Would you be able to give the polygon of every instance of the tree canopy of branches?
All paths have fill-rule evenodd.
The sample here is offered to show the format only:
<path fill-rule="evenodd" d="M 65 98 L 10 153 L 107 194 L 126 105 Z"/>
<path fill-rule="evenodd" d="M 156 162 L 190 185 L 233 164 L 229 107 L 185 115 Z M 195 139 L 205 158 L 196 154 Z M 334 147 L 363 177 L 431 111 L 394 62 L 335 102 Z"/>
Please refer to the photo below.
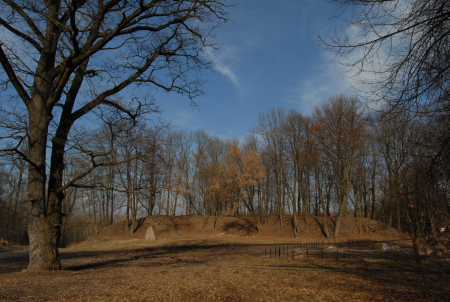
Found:
<path fill-rule="evenodd" d="M 448 81 L 450 74 L 450 3 L 445 0 L 384 0 L 376 1 L 354 0 L 333 0 L 346 8 L 351 6 L 353 14 L 350 22 L 352 35 L 345 32 L 339 33 L 330 41 L 325 42 L 328 49 L 343 55 L 351 55 L 345 62 L 351 67 L 356 69 L 356 75 L 363 84 L 368 84 L 367 97 L 373 100 L 388 101 L 392 107 L 404 109 L 419 113 L 431 113 L 450 112 L 449 101 L 450 85 Z M 369 73 L 370 77 L 359 77 L 365 73 Z"/>
<path fill-rule="evenodd" d="M 83 152 L 90 158 L 90 167 L 68 180 L 63 181 L 64 155 L 71 137 L 70 133 L 77 121 L 86 122 L 86 115 L 95 116 L 116 126 L 131 127 L 140 115 L 154 109 L 150 98 L 140 90 L 147 85 L 152 87 L 184 94 L 191 98 L 201 95 L 201 81 L 195 74 L 209 65 L 202 53 L 208 47 L 214 47 L 210 38 L 210 31 L 226 19 L 225 2 L 218 0 L 167 0 L 127 1 L 115 0 L 95 1 L 85 0 L 63 1 L 23 1 L 5 0 L 0 5 L 0 21 L 2 32 L 0 42 L 1 86 L 4 92 L 12 94 L 9 105 L 3 104 L 2 111 L 8 122 L 2 122 L 2 137 L 8 148 L 3 150 L 20 154 L 29 164 L 27 193 L 31 209 L 31 214 L 28 228 L 30 245 L 29 270 L 57 270 L 61 268 L 58 251 L 64 191 L 71 186 L 76 186 L 81 179 L 97 167 L 112 164 L 105 159 L 111 150 L 99 152 L 83 147 L 74 140 L 69 146 Z M 28 143 L 28 155 L 20 151 L 20 144 Z M 47 155 L 49 138 L 51 141 L 49 163 Z"/>
<path fill-rule="evenodd" d="M 450 2 L 445 0 L 386 0 L 376 1 L 354 0 L 331 0 L 342 5 L 344 9 L 351 6 L 353 14 L 350 22 L 352 35 L 342 32 L 338 34 L 330 40 L 324 42 L 328 49 L 346 57 L 345 64 L 353 69 L 356 79 L 364 85 L 363 95 L 371 100 L 386 102 L 395 110 L 404 110 L 429 119 L 431 124 L 448 125 L 450 110 Z M 450 134 L 445 130 L 436 125 L 436 130 L 433 134 L 441 150 L 437 155 L 438 161 L 445 161 L 448 165 L 448 151 L 450 144 Z"/>

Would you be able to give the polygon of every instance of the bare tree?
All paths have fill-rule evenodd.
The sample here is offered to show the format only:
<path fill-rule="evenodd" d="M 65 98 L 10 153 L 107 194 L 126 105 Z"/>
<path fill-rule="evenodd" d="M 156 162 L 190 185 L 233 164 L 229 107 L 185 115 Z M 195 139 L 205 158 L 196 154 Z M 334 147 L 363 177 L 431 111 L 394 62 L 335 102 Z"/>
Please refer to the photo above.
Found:
<path fill-rule="evenodd" d="M 191 98 L 201 94 L 200 81 L 192 74 L 209 65 L 202 53 L 206 47 L 212 46 L 209 38 L 211 29 L 217 26 L 225 18 L 224 1 L 205 0 L 99 1 L 82 0 L 69 2 L 61 1 L 20 1 L 6 0 L 0 4 L 0 23 L 5 31 L 0 42 L 1 83 L 3 88 L 11 84 L 15 91 L 13 101 L 26 112 L 28 131 L 20 136 L 9 137 L 19 146 L 27 135 L 29 157 L 22 154 L 29 164 L 28 181 L 28 196 L 31 207 L 31 213 L 29 226 L 30 252 L 29 270 L 57 270 L 61 268 L 58 250 L 61 221 L 61 202 L 64 197 L 64 190 L 72 185 L 95 168 L 107 164 L 97 162 L 95 154 L 91 153 L 91 167 L 76 177 L 63 183 L 64 155 L 70 131 L 75 123 L 91 112 L 99 114 L 98 108 L 108 109 L 109 113 L 118 120 L 133 119 L 152 108 L 144 93 L 134 88 L 146 85 L 184 94 Z M 47 140 L 51 137 L 51 162 L 47 163 Z"/>
<path fill-rule="evenodd" d="M 150 141 L 145 136 L 146 132 L 143 124 L 142 127 L 136 127 L 127 132 L 118 140 L 118 155 L 120 156 L 122 164 L 117 166 L 118 175 L 124 191 L 127 197 L 125 230 L 130 227 L 130 234 L 133 234 L 135 230 L 135 225 L 140 201 L 143 178 L 143 168 L 144 166 L 142 161 L 146 156 L 148 152 L 151 152 L 151 148 L 147 145 Z M 130 213 L 131 215 L 131 227 L 130 224 Z"/>
<path fill-rule="evenodd" d="M 24 189 L 26 174 L 26 162 L 15 154 L 4 158 L 5 161 L 0 163 L 0 238 L 6 240 L 10 243 L 25 243 L 23 239 L 26 232 L 27 206 L 24 203 L 25 198 Z"/>
<path fill-rule="evenodd" d="M 320 147 L 319 136 L 314 135 L 310 143 L 312 152 L 311 153 L 311 161 L 313 165 L 314 171 L 314 177 L 316 189 L 317 198 L 322 208 L 323 224 L 322 224 L 324 236 L 328 239 L 330 239 L 330 235 L 328 227 L 328 217 L 330 214 L 330 206 L 331 192 L 333 185 L 333 177 L 331 177 L 332 173 L 330 171 L 329 164 L 324 158 L 324 153 Z M 319 129 L 316 129 L 316 125 L 312 122 L 311 128 L 311 132 L 320 131 Z M 317 127 L 321 127 L 318 124 Z"/>
<path fill-rule="evenodd" d="M 264 145 L 264 152 L 266 156 L 267 170 L 266 176 L 273 174 L 276 190 L 276 203 L 280 224 L 281 226 L 283 223 L 283 216 L 285 211 L 286 183 L 286 158 L 285 141 L 282 126 L 286 119 L 285 109 L 281 108 L 276 109 L 270 108 L 267 113 L 259 115 L 258 122 L 257 132 L 262 136 Z"/>
<path fill-rule="evenodd" d="M 387 100 L 393 108 L 400 108 L 416 112 L 435 113 L 444 111 L 448 113 L 450 109 L 448 101 L 450 87 L 448 81 L 450 74 L 450 3 L 446 0 L 382 0 L 378 1 L 354 0 L 332 0 L 343 5 L 344 9 L 351 7 L 353 14 L 350 23 L 357 35 L 350 35 L 343 31 L 325 43 L 328 49 L 343 55 L 351 54 L 354 59 L 347 57 L 345 63 L 356 70 L 355 74 L 364 84 L 368 84 L 368 97 L 373 100 Z M 361 77 L 362 73 L 370 73 L 371 77 Z"/>
<path fill-rule="evenodd" d="M 314 117 L 316 121 L 315 132 L 319 143 L 318 145 L 322 152 L 325 160 L 329 162 L 337 194 L 338 204 L 338 214 L 335 228 L 334 237 L 338 238 L 340 223 L 341 219 L 347 212 L 347 201 L 354 171 L 355 160 L 360 154 L 360 149 L 364 143 L 365 127 L 365 122 L 362 115 L 361 105 L 356 98 L 348 98 L 342 95 L 337 95 L 332 97 L 320 107 L 315 108 Z"/>
<path fill-rule="evenodd" d="M 287 186 L 291 192 L 291 196 L 293 212 L 293 222 L 294 234 L 299 231 L 297 216 L 303 213 L 306 229 L 307 227 L 307 219 L 310 209 L 310 192 L 311 186 L 310 181 L 311 177 L 312 165 L 311 161 L 312 157 L 311 148 L 312 147 L 311 140 L 312 135 L 310 130 L 311 118 L 303 116 L 294 110 L 290 110 L 283 125 L 283 131 L 285 135 L 287 158 L 291 162 L 293 183 L 292 188 L 288 185 Z M 286 185 L 291 182 L 286 181 Z"/>
<path fill-rule="evenodd" d="M 205 214 L 216 217 L 221 214 L 224 214 L 227 208 L 224 198 L 221 191 L 221 186 L 223 175 L 223 170 L 219 167 L 226 153 L 225 142 L 217 137 L 208 137 L 206 141 L 204 161 L 200 165 L 199 177 L 201 180 L 201 185 L 199 182 L 199 190 L 203 191 L 202 201 Z"/>
<path fill-rule="evenodd" d="M 186 201 L 186 214 L 190 215 L 194 213 L 200 214 L 202 207 L 198 202 L 200 196 L 205 196 L 205 182 L 203 170 L 207 155 L 207 144 L 209 137 L 204 130 L 197 130 L 192 134 L 192 138 L 194 146 L 191 159 L 189 163 L 190 168 L 188 173 L 189 177 L 185 180 L 186 184 L 185 186 L 184 197 Z"/>
<path fill-rule="evenodd" d="M 192 136 L 190 132 L 184 131 L 175 132 L 178 147 L 176 161 L 176 175 L 174 191 L 175 195 L 174 200 L 174 205 L 172 215 L 175 216 L 178 203 L 179 199 L 186 196 L 185 194 L 189 192 L 190 188 L 189 184 L 190 182 L 190 163 L 189 161 L 191 153 L 192 141 Z M 188 206 L 186 198 L 185 209 L 187 210 Z"/>

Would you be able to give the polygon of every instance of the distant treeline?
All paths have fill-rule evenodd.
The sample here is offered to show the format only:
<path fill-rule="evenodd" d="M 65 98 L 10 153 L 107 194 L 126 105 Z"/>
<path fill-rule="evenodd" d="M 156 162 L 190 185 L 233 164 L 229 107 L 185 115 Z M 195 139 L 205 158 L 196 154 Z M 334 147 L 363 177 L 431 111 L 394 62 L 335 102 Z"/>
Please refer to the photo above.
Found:
<path fill-rule="evenodd" d="M 331 215 L 337 216 L 334 234 L 330 234 L 325 222 L 324 228 L 329 237 L 338 237 L 341 216 L 349 215 L 353 217 L 379 220 L 404 232 L 419 236 L 436 232 L 437 228 L 447 224 L 450 211 L 449 194 L 449 163 L 448 150 L 442 150 L 440 140 L 448 129 L 445 122 L 436 117 L 429 121 L 392 108 L 385 108 L 375 113 L 368 110 L 355 98 L 338 95 L 332 97 L 309 116 L 305 116 L 294 110 L 272 109 L 260 115 L 258 122 L 245 139 L 225 140 L 208 135 L 205 131 L 175 131 L 166 126 L 149 126 L 143 124 L 130 130 L 115 132 L 114 127 L 106 126 L 83 135 L 82 148 L 77 147 L 67 150 L 65 157 L 65 179 L 71 179 L 80 174 L 95 161 L 96 168 L 71 184 L 64 192 L 62 238 L 62 244 L 81 240 L 124 217 L 128 220 L 130 232 L 134 232 L 136 217 L 156 214 L 171 215 L 250 215 L 260 230 L 261 216 L 294 214 L 292 224 L 294 233 L 299 231 L 299 219 L 309 215 L 322 216 L 324 220 Z M 2 156 L 0 199 L 0 237 L 11 242 L 26 243 L 27 215 L 27 163 L 16 155 Z"/>

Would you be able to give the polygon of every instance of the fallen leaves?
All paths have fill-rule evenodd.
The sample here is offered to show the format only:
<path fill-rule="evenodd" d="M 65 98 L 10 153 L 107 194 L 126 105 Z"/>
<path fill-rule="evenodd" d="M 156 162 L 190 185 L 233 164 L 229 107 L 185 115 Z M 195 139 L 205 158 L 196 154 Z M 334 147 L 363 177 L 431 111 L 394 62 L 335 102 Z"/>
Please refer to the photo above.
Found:
<path fill-rule="evenodd" d="M 402 301 L 444 300 L 450 296 L 450 285 L 445 274 L 438 274 L 434 272 L 450 272 L 450 264 L 446 261 L 425 261 L 425 265 L 416 268 L 412 261 L 389 259 L 385 261 L 368 262 L 363 260 L 367 253 L 362 254 L 361 259 L 348 258 L 344 261 L 322 261 L 318 259 L 273 259 L 263 258 L 264 247 L 257 244 L 212 245 L 206 242 L 190 246 L 186 242 L 179 248 L 164 247 L 141 248 L 133 251 L 125 250 L 70 253 L 70 250 L 62 254 L 62 262 L 66 270 L 52 273 L 20 273 L 21 269 L 27 265 L 25 260 L 0 264 L 0 301 L 24 301 L 35 300 L 58 301 L 254 301 L 385 301 L 391 300 Z"/>

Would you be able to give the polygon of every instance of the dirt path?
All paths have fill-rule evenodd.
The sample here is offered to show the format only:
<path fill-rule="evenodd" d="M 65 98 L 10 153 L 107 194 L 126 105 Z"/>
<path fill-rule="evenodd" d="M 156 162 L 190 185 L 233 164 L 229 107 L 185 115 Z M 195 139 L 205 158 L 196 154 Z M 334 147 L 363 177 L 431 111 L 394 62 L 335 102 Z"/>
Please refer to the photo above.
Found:
<path fill-rule="evenodd" d="M 28 248 L 24 249 L 25 248 L 16 249 L 18 248 L 14 248 L 10 249 L 0 249 L 0 260 L 17 259 L 25 259 L 29 257 L 29 252 Z"/>

